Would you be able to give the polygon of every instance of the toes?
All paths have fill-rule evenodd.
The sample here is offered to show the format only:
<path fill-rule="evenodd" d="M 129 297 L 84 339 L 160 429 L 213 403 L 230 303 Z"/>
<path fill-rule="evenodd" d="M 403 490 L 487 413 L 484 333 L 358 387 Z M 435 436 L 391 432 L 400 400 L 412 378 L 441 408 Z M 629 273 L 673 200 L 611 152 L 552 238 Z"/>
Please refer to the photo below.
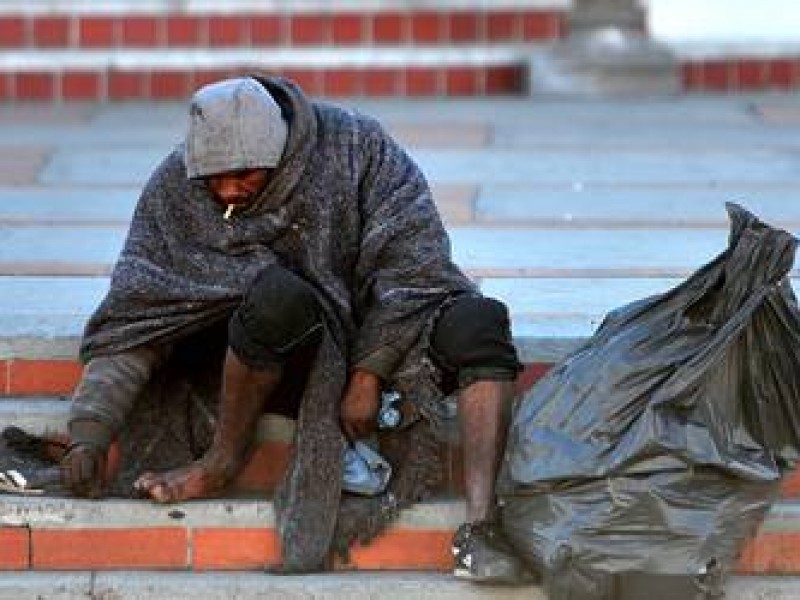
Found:
<path fill-rule="evenodd" d="M 162 503 L 169 503 L 172 499 L 172 495 L 169 488 L 165 482 L 160 482 L 162 483 L 157 483 L 151 487 L 150 486 L 149 492 L 150 496 L 155 502 Z"/>

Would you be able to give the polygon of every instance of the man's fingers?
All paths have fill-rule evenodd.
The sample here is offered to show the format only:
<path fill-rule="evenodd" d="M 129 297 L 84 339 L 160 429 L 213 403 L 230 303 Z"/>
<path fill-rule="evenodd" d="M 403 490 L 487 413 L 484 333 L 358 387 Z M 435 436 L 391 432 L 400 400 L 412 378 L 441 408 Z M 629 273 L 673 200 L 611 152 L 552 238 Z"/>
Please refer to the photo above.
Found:
<path fill-rule="evenodd" d="M 148 472 L 141 475 L 133 484 L 135 489 L 142 494 L 159 503 L 166 503 L 170 502 L 172 497 L 169 487 L 158 474 Z"/>

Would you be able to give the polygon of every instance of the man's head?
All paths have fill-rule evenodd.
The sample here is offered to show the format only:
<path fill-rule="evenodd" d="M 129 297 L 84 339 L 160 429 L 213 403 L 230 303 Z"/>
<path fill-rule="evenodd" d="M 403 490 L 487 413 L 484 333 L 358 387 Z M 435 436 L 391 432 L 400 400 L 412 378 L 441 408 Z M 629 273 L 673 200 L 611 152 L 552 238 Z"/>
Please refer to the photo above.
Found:
<path fill-rule="evenodd" d="M 208 85 L 197 91 L 190 102 L 188 131 L 186 139 L 185 160 L 188 178 L 219 178 L 224 175 L 246 181 L 254 179 L 253 172 L 260 171 L 265 175 L 277 166 L 283 153 L 288 135 L 288 128 L 278 105 L 266 89 L 253 78 L 235 78 Z"/>

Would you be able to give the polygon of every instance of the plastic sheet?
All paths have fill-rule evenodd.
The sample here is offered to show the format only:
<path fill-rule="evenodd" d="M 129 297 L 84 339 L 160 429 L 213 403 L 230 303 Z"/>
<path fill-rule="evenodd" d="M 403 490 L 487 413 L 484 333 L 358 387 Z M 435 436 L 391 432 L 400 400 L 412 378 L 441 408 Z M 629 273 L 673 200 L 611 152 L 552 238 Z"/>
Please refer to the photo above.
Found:
<path fill-rule="evenodd" d="M 505 532 L 522 557 L 542 574 L 551 600 L 627 599 L 641 596 L 641 589 L 650 589 L 646 598 L 719 598 L 725 576 L 746 538 L 751 535 L 777 495 L 779 478 L 798 458 L 800 444 L 800 314 L 787 277 L 794 260 L 797 241 L 789 233 L 767 226 L 738 205 L 728 204 L 732 227 L 727 250 L 671 291 L 627 305 L 610 313 L 589 341 L 555 367 L 523 398 L 515 414 L 498 486 Z"/>

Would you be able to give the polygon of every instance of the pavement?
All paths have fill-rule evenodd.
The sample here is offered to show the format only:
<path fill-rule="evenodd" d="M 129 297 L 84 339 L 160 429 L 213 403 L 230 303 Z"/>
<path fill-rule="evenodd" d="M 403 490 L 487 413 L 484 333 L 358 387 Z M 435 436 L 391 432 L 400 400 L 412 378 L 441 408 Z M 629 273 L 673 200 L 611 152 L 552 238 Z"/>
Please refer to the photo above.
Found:
<path fill-rule="evenodd" d="M 740 202 L 767 220 L 796 232 L 800 229 L 800 95 L 687 96 L 641 100 L 491 99 L 437 100 L 341 100 L 380 118 L 419 162 L 429 179 L 451 236 L 455 258 L 488 293 L 506 301 L 511 307 L 515 337 L 525 362 L 556 360 L 593 331 L 607 310 L 674 285 L 724 248 L 727 234 L 726 201 Z M 183 103 L 135 104 L 0 105 L 0 293 L 0 357 L 73 356 L 83 322 L 101 298 L 139 192 L 150 171 L 181 138 L 186 120 Z"/>
<path fill-rule="evenodd" d="M 153 600 L 167 598 L 191 598 L 195 600 L 256 600 L 267 598 L 278 600 L 321 600 L 358 599 L 405 600 L 409 598 L 424 600 L 546 600 L 544 593 L 536 587 L 506 588 L 481 586 L 457 581 L 447 575 L 414 572 L 394 573 L 363 573 L 285 577 L 251 573 L 208 573 L 116 572 L 112 573 L 48 573 L 4 575 L 4 584 L 0 590 L 0 600 L 64 600 L 78 598 L 92 598 L 100 600 Z M 797 600 L 798 578 L 735 577 L 725 595 L 726 600 Z"/>

